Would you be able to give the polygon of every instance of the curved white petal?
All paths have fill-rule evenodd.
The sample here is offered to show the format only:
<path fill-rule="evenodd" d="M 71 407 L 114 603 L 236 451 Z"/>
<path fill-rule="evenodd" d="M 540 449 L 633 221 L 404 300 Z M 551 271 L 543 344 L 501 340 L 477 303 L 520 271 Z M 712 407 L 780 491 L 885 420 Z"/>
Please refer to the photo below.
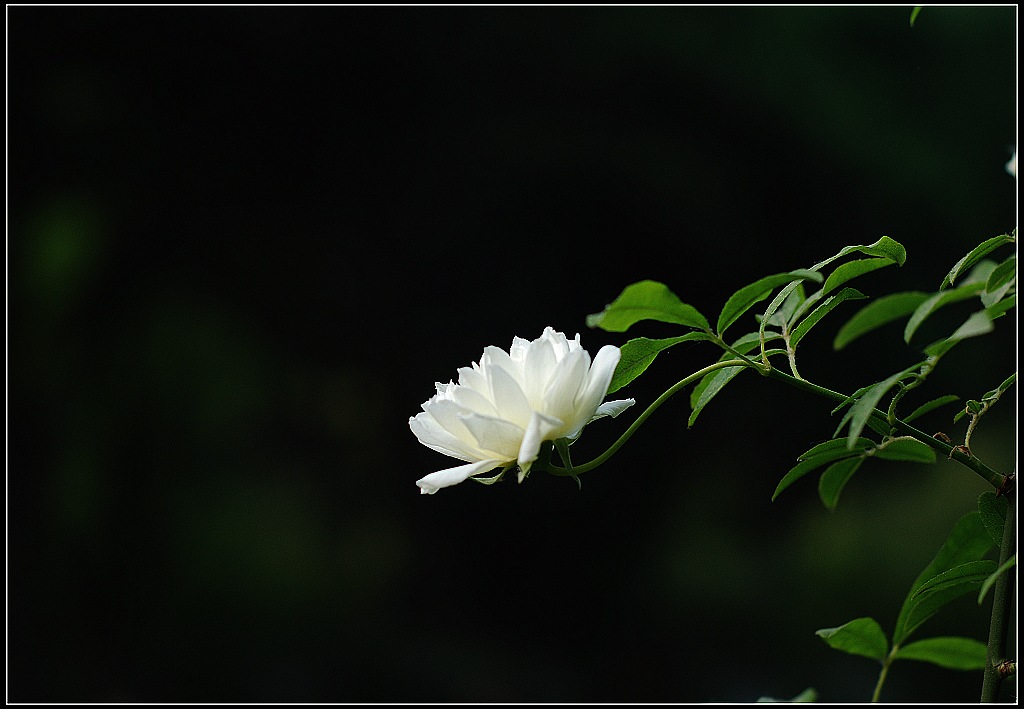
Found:
<path fill-rule="evenodd" d="M 501 465 L 503 461 L 495 460 L 483 460 L 476 462 L 443 470 L 432 473 L 422 478 L 416 482 L 422 494 L 435 494 L 438 489 L 454 485 L 462 482 L 474 475 L 489 471 Z"/>
<path fill-rule="evenodd" d="M 592 411 L 579 409 L 575 403 L 579 394 L 586 385 L 590 359 L 589 354 L 580 347 L 568 352 L 557 364 L 544 395 L 543 412 L 562 419 L 567 425 L 574 426 L 580 419 L 584 423 L 588 420 Z"/>
<path fill-rule="evenodd" d="M 485 455 L 480 457 L 499 458 L 508 461 L 516 460 L 524 432 L 523 428 L 507 420 L 475 414 L 463 417 L 464 425 L 475 438 L 479 449 Z"/>
<path fill-rule="evenodd" d="M 526 426 L 529 421 L 532 410 L 520 384 L 516 377 L 504 367 L 490 366 L 486 371 L 491 388 L 493 402 L 496 409 L 501 417 L 516 424 L 522 428 Z"/>
<path fill-rule="evenodd" d="M 484 395 L 471 388 L 460 386 L 454 388 L 451 394 L 451 399 L 463 409 L 488 416 L 495 417 L 500 415 L 491 401 Z"/>
<path fill-rule="evenodd" d="M 468 388 L 486 397 L 490 395 L 488 384 L 478 365 L 471 367 L 463 367 L 458 369 L 460 387 Z"/>
<path fill-rule="evenodd" d="M 543 404 L 543 396 L 558 361 L 554 347 L 549 339 L 541 338 L 531 344 L 524 357 L 524 392 L 532 408 L 539 409 Z"/>
<path fill-rule="evenodd" d="M 474 448 L 441 427 L 433 417 L 426 413 L 421 413 L 409 419 L 409 425 L 413 433 L 422 444 L 436 451 L 464 461 L 478 460 L 481 456 L 476 454 Z"/>
<path fill-rule="evenodd" d="M 630 398 L 631 399 L 617 400 L 602 403 L 597 409 L 590 421 L 605 417 L 616 417 L 628 408 L 636 403 L 634 399 Z"/>
<path fill-rule="evenodd" d="M 491 368 L 496 367 L 500 368 L 513 376 L 517 381 L 521 381 L 522 367 L 521 362 L 512 359 L 512 357 L 501 348 L 493 346 L 488 346 L 485 349 L 480 361 L 480 366 L 486 376 Z"/>
<path fill-rule="evenodd" d="M 605 396 L 620 357 L 620 352 L 618 348 L 613 346 L 605 346 L 599 351 L 592 364 L 584 387 L 582 387 L 575 400 L 574 407 L 577 415 L 570 430 L 565 432 L 566 437 L 573 438 L 578 437 L 584 426 L 591 421 Z"/>
<path fill-rule="evenodd" d="M 520 483 L 526 477 L 533 462 L 537 459 L 541 443 L 549 438 L 552 433 L 558 430 L 565 424 L 560 420 L 534 412 L 523 436 L 517 459 L 520 470 L 519 475 Z"/>

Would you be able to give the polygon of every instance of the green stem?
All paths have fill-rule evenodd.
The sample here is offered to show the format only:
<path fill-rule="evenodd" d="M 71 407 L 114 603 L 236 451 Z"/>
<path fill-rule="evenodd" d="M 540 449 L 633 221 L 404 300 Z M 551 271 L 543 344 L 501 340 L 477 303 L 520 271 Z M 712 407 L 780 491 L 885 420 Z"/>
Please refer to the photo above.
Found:
<path fill-rule="evenodd" d="M 978 474 L 994 487 L 1001 490 L 1006 484 L 1008 477 L 987 466 L 974 456 L 932 437 L 900 419 L 893 417 L 891 421 L 887 412 L 876 409 L 870 415 L 892 426 L 903 433 L 911 436 L 951 459 L 955 460 Z M 803 379 L 798 379 L 773 368 L 766 375 L 808 392 L 842 403 L 848 401 L 848 397 L 832 390 L 820 386 Z"/>
<path fill-rule="evenodd" d="M 877 703 L 880 701 L 880 695 L 882 687 L 885 681 L 893 658 L 895 654 L 896 648 L 893 648 L 892 652 L 889 653 L 883 661 L 882 668 L 872 696 L 871 703 Z"/>
<path fill-rule="evenodd" d="M 984 673 L 981 702 L 986 703 L 995 702 L 1004 676 L 998 667 L 1006 658 L 1006 637 L 1009 625 L 1010 609 L 1009 587 L 1010 573 L 1003 573 L 996 580 L 993 590 L 993 602 L 988 641 L 988 661 Z M 1015 495 L 1011 493 L 1007 495 L 1008 504 L 999 554 L 999 567 L 1003 566 L 1014 552 L 1015 520 Z"/>
<path fill-rule="evenodd" d="M 662 404 L 687 385 L 714 371 L 728 367 L 739 366 L 751 366 L 758 368 L 747 360 L 736 359 L 718 362 L 695 372 L 678 382 L 667 390 L 660 396 L 641 414 L 612 446 L 595 459 L 585 464 L 572 466 L 572 471 L 550 464 L 544 469 L 552 474 L 561 476 L 578 475 L 597 467 L 609 459 L 636 431 L 653 412 L 659 408 Z"/>

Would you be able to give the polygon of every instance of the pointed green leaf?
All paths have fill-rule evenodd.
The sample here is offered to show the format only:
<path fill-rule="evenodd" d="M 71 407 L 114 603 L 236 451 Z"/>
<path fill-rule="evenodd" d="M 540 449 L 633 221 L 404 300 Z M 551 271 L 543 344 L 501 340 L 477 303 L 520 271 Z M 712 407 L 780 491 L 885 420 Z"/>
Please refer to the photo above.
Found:
<path fill-rule="evenodd" d="M 860 439 L 856 448 L 852 451 L 847 448 L 847 441 L 843 439 L 834 439 L 825 443 L 816 446 L 798 458 L 798 464 L 791 469 L 779 483 L 772 497 L 772 502 L 787 488 L 808 473 L 824 466 L 834 461 L 852 457 L 861 457 L 863 452 L 874 445 L 869 439 Z"/>
<path fill-rule="evenodd" d="M 766 331 L 766 326 L 771 325 L 781 326 L 785 324 L 791 314 L 796 311 L 805 299 L 801 281 L 793 281 L 784 287 L 776 296 L 765 311 L 760 317 L 760 328 L 759 332 L 763 335 Z"/>
<path fill-rule="evenodd" d="M 996 567 L 995 562 L 987 559 L 967 562 L 940 573 L 921 584 L 911 596 L 912 602 L 921 600 L 932 594 L 956 588 L 965 585 L 980 585 L 988 575 L 992 573 Z"/>
<path fill-rule="evenodd" d="M 909 415 L 903 418 L 904 423 L 908 423 L 935 409 L 945 405 L 959 400 L 959 397 L 955 395 L 946 395 L 932 400 L 920 406 Z"/>
<path fill-rule="evenodd" d="M 811 270 L 818 270 L 825 265 L 839 258 L 855 251 L 859 251 L 867 255 L 887 258 L 902 266 L 906 259 L 906 252 L 904 246 L 887 236 L 883 236 L 876 242 L 870 245 L 845 246 L 839 253 L 814 266 Z"/>
<path fill-rule="evenodd" d="M 984 292 L 980 297 L 984 306 L 990 307 L 1005 297 L 1010 290 L 1015 288 L 1016 274 L 1016 257 L 1012 255 L 994 269 L 987 280 Z"/>
<path fill-rule="evenodd" d="M 655 359 L 660 352 L 682 342 L 710 339 L 711 335 L 701 332 L 691 332 L 681 336 L 663 339 L 636 338 L 628 341 L 620 349 L 620 358 L 607 392 L 611 393 L 627 385 L 646 370 Z"/>
<path fill-rule="evenodd" d="M 978 598 L 978 605 L 982 603 L 990 588 L 997 581 L 1000 576 L 1008 571 L 1015 566 L 1015 553 L 982 583 Z"/>
<path fill-rule="evenodd" d="M 1002 542 L 1005 521 L 1008 505 L 1007 497 L 1001 495 L 997 496 L 995 492 L 986 492 L 981 494 L 978 501 L 978 509 L 983 525 L 994 545 L 999 546 Z"/>
<path fill-rule="evenodd" d="M 932 561 L 920 574 L 908 593 L 908 598 L 927 580 L 943 572 L 967 562 L 981 559 L 994 546 L 985 529 L 979 512 L 973 511 L 962 516 L 954 526 L 949 536 Z"/>
<path fill-rule="evenodd" d="M 922 6 L 915 6 L 912 11 L 910 18 L 910 27 L 914 27 L 916 19 L 922 8 Z"/>
<path fill-rule="evenodd" d="M 905 342 L 909 343 L 914 334 L 924 321 L 942 307 L 974 297 L 983 290 L 983 284 L 975 282 L 967 284 L 955 289 L 936 293 L 920 304 L 911 316 L 905 328 L 904 335 Z"/>
<path fill-rule="evenodd" d="M 864 294 L 852 288 L 847 287 L 835 295 L 828 298 L 803 319 L 793 330 L 790 337 L 790 347 L 795 348 L 811 328 L 833 309 L 846 300 L 867 298 Z"/>
<path fill-rule="evenodd" d="M 823 279 L 823 275 L 817 271 L 801 270 L 777 274 L 763 278 L 739 290 L 730 297 L 723 308 L 717 323 L 717 333 L 721 336 L 725 330 L 754 305 L 768 297 L 775 288 L 795 281 L 808 279 L 820 283 Z"/>
<path fill-rule="evenodd" d="M 888 378 L 869 387 L 856 401 L 844 417 L 840 424 L 840 429 L 848 418 L 850 422 L 849 436 L 851 443 L 859 437 L 869 417 L 873 415 L 875 408 L 883 396 L 912 371 L 919 368 L 924 362 L 920 362 L 904 370 L 893 375 Z"/>
<path fill-rule="evenodd" d="M 949 570 L 927 581 L 908 599 L 905 623 L 902 627 L 903 636 L 900 642 L 945 605 L 977 589 L 996 568 L 995 562 L 988 560 L 980 560 L 967 563 Z"/>
<path fill-rule="evenodd" d="M 901 318 L 908 316 L 930 297 L 926 292 L 910 291 L 888 295 L 878 298 L 860 310 L 844 324 L 836 335 L 833 344 L 834 350 L 840 350 L 856 339 L 869 332 Z"/>
<path fill-rule="evenodd" d="M 913 607 L 921 604 L 921 599 L 916 597 L 917 591 L 924 583 L 946 571 L 963 564 L 981 559 L 992 548 L 993 544 L 982 522 L 980 512 L 974 511 L 965 515 L 957 522 L 946 541 L 932 561 L 919 575 L 910 589 L 902 607 L 893 635 L 894 642 L 900 645 L 920 623 L 924 622 L 930 614 L 921 617 L 929 608 L 919 609 L 914 617 L 910 618 Z M 936 597 L 931 603 L 943 602 L 942 597 Z M 966 587 L 964 592 L 970 591 L 970 587 Z M 934 614 L 938 607 L 930 610 Z"/>
<path fill-rule="evenodd" d="M 940 291 L 954 284 L 957 278 L 972 266 L 994 250 L 1006 244 L 1015 243 L 1015 239 L 1008 235 L 1004 234 L 986 240 L 973 249 L 956 263 L 944 279 L 940 287 Z"/>
<path fill-rule="evenodd" d="M 618 297 L 601 312 L 587 316 L 586 321 L 589 327 L 599 327 L 610 332 L 624 332 L 634 324 L 643 320 L 652 320 L 682 325 L 705 331 L 710 331 L 707 321 L 695 308 L 682 302 L 665 284 L 650 280 L 645 280 L 626 287 Z"/>
<path fill-rule="evenodd" d="M 999 399 L 1016 381 L 1016 373 L 1013 373 L 1007 378 L 995 389 L 989 391 L 982 397 L 985 402 L 992 402 Z"/>
<path fill-rule="evenodd" d="M 893 658 L 924 661 L 949 669 L 958 670 L 975 670 L 984 669 L 987 664 L 987 645 L 981 642 L 970 638 L 946 636 L 929 638 L 914 642 L 898 649 Z"/>
<path fill-rule="evenodd" d="M 957 341 L 981 335 L 986 334 L 994 329 L 991 318 L 986 311 L 979 311 L 970 316 L 948 339 Z"/>
<path fill-rule="evenodd" d="M 701 411 L 721 389 L 741 372 L 750 367 L 744 366 L 726 367 L 709 374 L 702 379 L 699 392 L 695 389 L 694 394 L 697 398 L 692 400 L 692 411 L 688 421 L 688 427 L 692 427 Z"/>
<path fill-rule="evenodd" d="M 839 627 L 820 629 L 815 632 L 820 637 L 832 648 L 851 654 L 863 656 L 882 661 L 888 653 L 889 647 L 887 637 L 877 622 L 872 617 L 857 618 Z"/>
<path fill-rule="evenodd" d="M 894 261 L 889 258 L 870 258 L 857 260 L 845 263 L 839 266 L 828 276 L 822 289 L 822 294 L 827 294 L 839 286 L 855 278 L 883 267 L 893 265 Z"/>
<path fill-rule="evenodd" d="M 1007 284 L 1015 281 L 1016 271 L 1016 259 L 1015 255 L 1011 255 L 998 265 L 989 275 L 985 288 L 986 292 L 993 292 L 1002 288 Z"/>
<path fill-rule="evenodd" d="M 835 510 L 841 492 L 849 480 L 863 462 L 863 457 L 859 456 L 844 459 L 832 464 L 823 472 L 819 482 L 819 496 L 825 506 L 830 510 Z"/>
<path fill-rule="evenodd" d="M 1016 296 L 1014 293 L 986 308 L 985 312 L 986 312 L 992 321 L 1006 314 L 1011 309 L 1015 308 Z"/>
<path fill-rule="evenodd" d="M 878 458 L 888 460 L 927 463 L 934 463 L 936 459 L 934 450 L 926 444 L 915 439 L 904 438 L 893 440 L 875 450 L 874 456 Z"/>
<path fill-rule="evenodd" d="M 861 453 L 875 446 L 874 441 L 866 438 L 860 438 L 855 441 L 853 447 L 851 448 L 846 438 L 834 438 L 816 445 L 798 457 L 798 461 L 808 460 L 813 457 L 817 456 L 830 455 L 832 460 L 840 457 L 844 457 L 853 453 Z"/>

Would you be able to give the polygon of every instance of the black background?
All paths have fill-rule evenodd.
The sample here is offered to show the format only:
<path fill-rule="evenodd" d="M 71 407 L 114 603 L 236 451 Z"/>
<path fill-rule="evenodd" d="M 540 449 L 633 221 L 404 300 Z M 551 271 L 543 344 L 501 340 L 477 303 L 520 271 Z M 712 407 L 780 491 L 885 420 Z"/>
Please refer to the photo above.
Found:
<path fill-rule="evenodd" d="M 986 484 L 957 465 L 865 464 L 832 514 L 819 504 L 811 477 L 771 503 L 774 486 L 802 451 L 833 434 L 832 404 L 747 374 L 729 386 L 688 432 L 686 394 L 670 402 L 608 463 L 581 481 L 534 475 L 525 484 L 463 485 L 420 497 L 413 481 L 454 462 L 418 444 L 406 425 L 423 401 L 489 346 L 556 327 L 594 351 L 628 337 L 586 329 L 585 321 L 633 281 L 658 279 L 713 320 L 730 293 L 763 275 L 808 266 L 846 246 L 891 236 L 907 246 L 908 264 L 859 279 L 866 294 L 937 289 L 944 273 L 976 243 L 1016 227 L 1016 182 L 1002 169 L 1016 141 L 1016 7 L 925 8 L 911 29 L 909 7 L 13 7 L 8 7 L 8 697 L 9 701 L 618 702 L 751 701 L 816 688 L 822 701 L 867 701 L 878 664 L 828 649 L 813 631 L 870 615 L 890 631 L 907 588 Z M 953 309 L 909 348 L 895 325 L 832 354 L 838 312 L 803 343 L 802 374 L 847 393 L 912 363 L 921 344 L 955 327 L 970 311 Z M 949 355 L 917 403 L 948 392 L 976 398 L 1015 369 L 1015 317 Z M 717 357 L 710 347 L 690 343 L 671 350 L 623 392 L 640 403 L 620 419 L 594 423 L 574 449 L 577 462 L 598 454 L 666 387 Z M 976 701 L 982 677 L 906 661 L 892 668 L 883 700 Z M 985 418 L 974 451 L 1003 472 L 1015 464 L 1014 406 Z M 920 632 L 985 637 L 988 611 L 967 597 Z M 922 424 L 962 436 L 947 408 Z M 650 323 L 635 332 L 655 337 L 675 331 Z"/>

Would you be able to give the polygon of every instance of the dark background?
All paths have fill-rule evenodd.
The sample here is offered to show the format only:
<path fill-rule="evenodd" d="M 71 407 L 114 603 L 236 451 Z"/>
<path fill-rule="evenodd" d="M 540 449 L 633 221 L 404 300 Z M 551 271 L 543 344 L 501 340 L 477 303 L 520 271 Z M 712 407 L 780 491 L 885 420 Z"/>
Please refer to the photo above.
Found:
<path fill-rule="evenodd" d="M 889 235 L 908 247 L 907 265 L 870 274 L 855 285 L 869 294 L 936 289 L 949 267 L 978 242 L 1016 227 L 1016 182 L 1003 170 L 1016 139 L 1016 7 L 925 8 L 911 29 L 908 8 L 8 7 L 8 697 L 9 701 L 622 702 L 751 701 L 816 688 L 823 701 L 867 701 L 879 672 L 875 662 L 830 650 L 813 631 L 870 615 L 890 631 L 908 587 L 986 484 L 958 465 L 865 464 L 832 514 L 817 501 L 814 476 L 771 503 L 773 488 L 803 450 L 833 434 L 832 404 L 749 375 L 734 381 L 687 432 L 686 394 L 670 402 L 606 465 L 574 482 L 545 475 L 489 487 L 469 483 L 421 497 L 413 481 L 455 462 L 418 444 L 406 425 L 421 403 L 492 343 L 507 348 L 514 335 L 535 339 L 548 324 L 596 349 L 628 337 L 586 329 L 585 320 L 635 280 L 659 279 L 713 320 L 727 296 L 744 284 Z M 847 392 L 911 364 L 928 335 L 906 347 L 896 325 L 832 354 L 838 311 L 801 346 L 804 377 Z M 1016 365 L 1015 316 L 951 353 L 915 402 L 950 392 L 975 398 L 1004 379 Z M 707 345 L 676 347 L 622 393 L 640 402 L 621 419 L 594 423 L 573 450 L 580 463 L 601 452 L 660 391 L 717 356 Z M 977 701 L 982 677 L 907 661 L 892 668 L 883 700 Z M 1014 407 L 1010 401 L 982 421 L 974 451 L 1002 472 L 1015 465 Z M 967 597 L 918 632 L 986 637 L 988 610 Z M 946 408 L 921 425 L 964 435 Z M 971 311 L 952 308 L 930 335 L 948 333 Z M 652 323 L 635 332 L 656 337 L 673 331 Z"/>

